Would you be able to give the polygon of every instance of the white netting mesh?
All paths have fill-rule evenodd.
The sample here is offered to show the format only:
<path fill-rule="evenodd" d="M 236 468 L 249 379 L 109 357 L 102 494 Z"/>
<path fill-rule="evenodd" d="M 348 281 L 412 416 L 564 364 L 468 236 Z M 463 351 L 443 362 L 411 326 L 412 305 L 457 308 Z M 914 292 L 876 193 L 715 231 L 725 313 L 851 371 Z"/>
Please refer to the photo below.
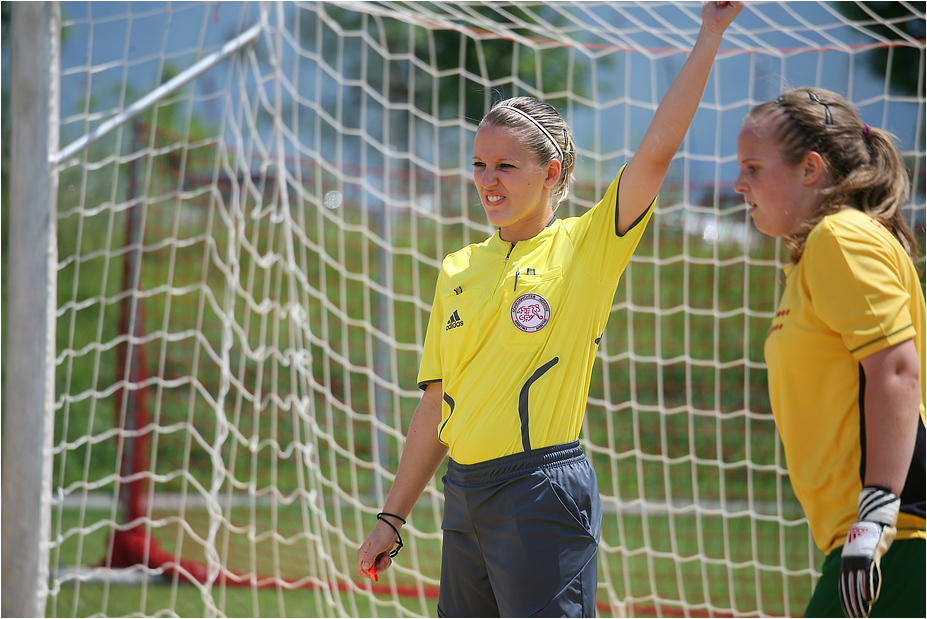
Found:
<path fill-rule="evenodd" d="M 468 177 L 475 125 L 495 100 L 520 93 L 552 102 L 575 129 L 580 153 L 575 190 L 558 215 L 577 215 L 595 203 L 636 144 L 699 31 L 698 2 L 341 3 L 65 3 L 61 57 L 62 145 L 69 144 L 258 23 L 264 27 L 255 41 L 60 163 L 55 458 L 49 615 L 435 615 L 440 553 L 441 477 L 427 489 L 404 531 L 405 549 L 376 585 L 354 576 L 355 553 L 381 509 L 419 393 L 415 381 L 438 265 L 445 254 L 492 234 Z M 766 395 L 763 341 L 780 292 L 781 247 L 754 231 L 733 188 L 736 134 L 747 109 L 794 85 L 822 86 L 848 96 L 868 123 L 897 133 L 915 183 L 911 214 L 924 238 L 924 6 L 900 3 L 898 16 L 881 16 L 860 4 L 851 15 L 832 4 L 750 2 L 726 35 L 704 99 L 658 199 L 656 216 L 619 287 L 590 392 L 582 443 L 599 476 L 606 511 L 600 554 L 600 615 L 795 615 L 804 609 L 821 560 L 791 490 Z"/>

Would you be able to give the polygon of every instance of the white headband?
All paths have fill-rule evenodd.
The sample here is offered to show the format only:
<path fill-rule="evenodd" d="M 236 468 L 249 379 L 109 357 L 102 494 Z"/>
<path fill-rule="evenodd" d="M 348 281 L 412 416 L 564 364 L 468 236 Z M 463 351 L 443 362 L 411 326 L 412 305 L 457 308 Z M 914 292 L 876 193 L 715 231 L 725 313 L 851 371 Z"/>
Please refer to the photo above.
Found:
<path fill-rule="evenodd" d="M 562 149 L 550 132 L 537 120 L 532 116 L 526 112 L 518 108 L 508 105 L 499 105 L 492 109 L 505 109 L 512 110 L 522 115 L 530 121 L 547 136 L 556 148 L 562 162 L 564 158 L 564 153 Z"/>

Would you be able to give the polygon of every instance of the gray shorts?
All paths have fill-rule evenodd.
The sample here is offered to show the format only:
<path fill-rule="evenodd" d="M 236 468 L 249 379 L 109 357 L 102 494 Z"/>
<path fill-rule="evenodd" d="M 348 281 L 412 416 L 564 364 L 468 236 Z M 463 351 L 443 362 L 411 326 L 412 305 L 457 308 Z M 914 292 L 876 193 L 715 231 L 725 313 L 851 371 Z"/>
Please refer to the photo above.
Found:
<path fill-rule="evenodd" d="M 597 582 L 597 552 L 601 529 L 602 512 L 595 471 L 584 455 L 579 442 L 575 442 L 526 452 L 472 465 L 462 465 L 451 460 L 444 480 L 445 506 L 441 576 L 437 615 L 449 617 L 522 617 L 545 616 L 594 617 Z"/>

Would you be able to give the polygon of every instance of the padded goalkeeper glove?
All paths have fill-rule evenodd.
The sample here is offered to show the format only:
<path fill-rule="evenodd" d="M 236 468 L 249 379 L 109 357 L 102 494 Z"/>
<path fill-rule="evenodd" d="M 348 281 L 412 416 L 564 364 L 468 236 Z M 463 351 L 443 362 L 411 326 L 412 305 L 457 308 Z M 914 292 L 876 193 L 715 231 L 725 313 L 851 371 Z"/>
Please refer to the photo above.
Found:
<path fill-rule="evenodd" d="M 880 561 L 896 536 L 896 523 L 901 500 L 887 488 L 879 486 L 865 486 L 859 495 L 858 521 L 850 527 L 841 555 L 841 573 L 839 581 L 839 595 L 844 614 L 848 617 L 868 617 L 871 606 L 878 598 L 881 584 Z"/>

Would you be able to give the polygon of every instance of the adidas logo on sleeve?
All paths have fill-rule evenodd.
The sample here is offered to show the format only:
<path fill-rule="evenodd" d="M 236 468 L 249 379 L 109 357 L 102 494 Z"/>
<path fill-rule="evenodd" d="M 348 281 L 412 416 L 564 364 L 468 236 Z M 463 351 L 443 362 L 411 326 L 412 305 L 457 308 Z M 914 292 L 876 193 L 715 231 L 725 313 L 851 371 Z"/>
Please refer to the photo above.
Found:
<path fill-rule="evenodd" d="M 463 326 L 464 323 L 461 319 L 456 309 L 449 318 L 447 322 L 445 330 L 447 331 L 451 329 Z"/>

